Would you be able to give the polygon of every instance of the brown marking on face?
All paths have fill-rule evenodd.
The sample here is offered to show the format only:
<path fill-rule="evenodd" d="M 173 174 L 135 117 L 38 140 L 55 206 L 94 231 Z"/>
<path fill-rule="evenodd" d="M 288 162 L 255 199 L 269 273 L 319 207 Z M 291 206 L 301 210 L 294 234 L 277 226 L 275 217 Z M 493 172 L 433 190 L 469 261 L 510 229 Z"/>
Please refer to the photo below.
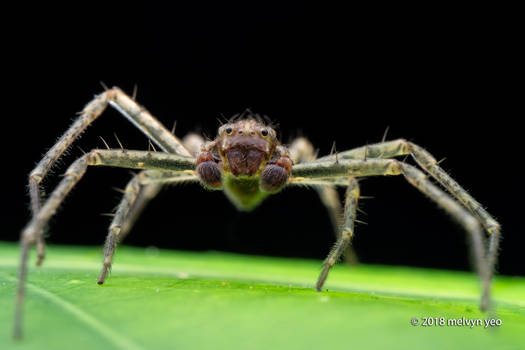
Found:
<path fill-rule="evenodd" d="M 235 176 L 243 175 L 252 176 L 258 173 L 262 170 L 262 166 L 270 159 L 278 143 L 275 131 L 271 128 L 251 119 L 247 119 L 234 123 L 223 125 L 219 130 L 219 135 L 216 140 L 219 154 L 223 160 L 224 164 L 227 164 L 227 169 Z"/>

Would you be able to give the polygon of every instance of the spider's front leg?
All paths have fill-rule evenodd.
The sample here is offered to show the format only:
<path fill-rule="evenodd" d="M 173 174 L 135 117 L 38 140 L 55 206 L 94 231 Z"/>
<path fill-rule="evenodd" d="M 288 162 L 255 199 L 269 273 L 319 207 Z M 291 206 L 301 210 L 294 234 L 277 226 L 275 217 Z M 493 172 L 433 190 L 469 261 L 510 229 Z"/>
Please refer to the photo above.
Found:
<path fill-rule="evenodd" d="M 323 269 L 316 284 L 317 291 L 321 291 L 324 283 L 328 275 L 329 271 L 332 267 L 339 259 L 348 246 L 354 233 L 354 229 L 359 193 L 359 188 L 355 178 L 350 178 L 345 197 L 344 220 L 338 240 L 323 263 Z"/>
<path fill-rule="evenodd" d="M 36 216 L 41 209 L 41 189 L 40 184 L 46 176 L 53 165 L 72 144 L 84 131 L 87 127 L 101 115 L 108 105 L 111 105 L 130 121 L 164 151 L 185 156 L 192 156 L 180 140 L 171 133 L 157 120 L 146 110 L 135 102 L 134 99 L 125 94 L 121 89 L 114 87 L 98 95 L 86 105 L 80 114 L 66 132 L 62 135 L 58 141 L 45 155 L 31 172 L 29 176 L 29 189 L 31 201 L 31 205 L 32 217 Z M 41 264 L 44 258 L 45 252 L 45 246 L 42 231 L 36 235 L 37 254 L 38 256 L 37 265 Z"/>

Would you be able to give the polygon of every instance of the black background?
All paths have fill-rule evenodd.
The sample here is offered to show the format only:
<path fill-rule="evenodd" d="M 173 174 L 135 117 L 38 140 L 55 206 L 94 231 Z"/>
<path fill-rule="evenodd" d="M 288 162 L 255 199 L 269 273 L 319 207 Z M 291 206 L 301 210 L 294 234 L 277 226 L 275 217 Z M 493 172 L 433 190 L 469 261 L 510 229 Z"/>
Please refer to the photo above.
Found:
<path fill-rule="evenodd" d="M 88 2 L 67 6 L 41 5 L 13 10 L 14 24 L 5 27 L 4 75 L 15 78 L 3 82 L 11 90 L 8 103 L 16 108 L 3 116 L 3 239 L 15 241 L 29 216 L 26 184 L 27 174 L 93 95 L 102 91 L 100 80 L 109 86 L 118 85 L 130 94 L 135 83 L 138 87 L 137 100 L 169 128 L 176 119 L 178 137 L 195 130 L 214 137 L 220 116 L 228 117 L 249 108 L 278 122 L 284 143 L 299 135 L 307 135 L 323 155 L 329 152 L 335 140 L 339 151 L 379 141 L 389 125 L 388 139 L 404 137 L 427 148 L 438 159 L 447 158 L 441 165 L 503 224 L 503 236 L 499 272 L 507 274 L 523 274 L 522 252 L 523 246 L 520 162 L 522 131 L 516 118 L 523 116 L 523 108 L 515 109 L 521 97 L 517 88 L 519 52 L 513 9 L 485 8 L 342 7 L 304 2 L 291 3 L 211 4 L 196 2 L 165 6 L 135 3 Z M 198 184 L 167 188 L 148 208 L 125 243 L 133 245 L 190 250 L 218 250 L 267 255 L 324 258 L 334 241 L 327 215 L 312 189 L 290 188 L 270 198 L 251 214 L 238 213 L 220 192 L 206 192 Z M 361 194 L 375 198 L 362 200 L 360 206 L 368 215 L 361 214 L 354 242 L 355 249 L 364 263 L 398 264 L 469 270 L 466 234 L 442 210 L 399 177 L 362 179 Z M 127 170 L 91 168 L 52 221 L 48 243 L 102 245 L 110 219 L 99 214 L 111 212 L 121 196 L 111 187 L 124 187 L 131 176 Z M 108 110 L 69 152 L 45 186 L 51 190 L 65 167 L 85 150 L 103 147 L 100 135 L 116 148 L 115 131 L 128 149 L 147 149 L 147 139 L 114 111 Z"/>

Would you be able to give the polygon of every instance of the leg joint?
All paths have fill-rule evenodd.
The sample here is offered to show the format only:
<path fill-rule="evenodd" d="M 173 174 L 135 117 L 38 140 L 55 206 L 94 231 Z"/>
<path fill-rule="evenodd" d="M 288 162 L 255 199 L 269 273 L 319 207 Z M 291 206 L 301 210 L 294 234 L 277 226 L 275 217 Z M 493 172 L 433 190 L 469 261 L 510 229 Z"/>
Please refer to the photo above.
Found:
<path fill-rule="evenodd" d="M 342 231 L 341 235 L 341 239 L 346 242 L 351 240 L 351 239 L 353 236 L 353 232 L 352 230 L 348 228 L 344 228 Z M 351 219 L 354 220 L 354 218 Z"/>
<path fill-rule="evenodd" d="M 107 90 L 100 95 L 101 97 L 111 101 L 115 100 L 117 96 L 118 95 L 123 93 L 121 89 L 115 86 L 108 90 Z"/>
<path fill-rule="evenodd" d="M 395 159 L 391 159 L 391 161 L 389 165 L 388 164 L 388 169 L 386 172 L 386 174 L 398 175 L 403 173 L 403 167 L 405 164 Z"/>
<path fill-rule="evenodd" d="M 33 172 L 30 173 L 29 178 L 30 181 L 35 181 L 38 185 L 43 179 L 42 173 L 33 171 Z"/>
<path fill-rule="evenodd" d="M 488 233 L 492 235 L 493 234 L 500 233 L 501 229 L 501 225 L 495 221 L 488 223 L 487 228 Z"/>
<path fill-rule="evenodd" d="M 415 159 L 422 167 L 426 168 L 437 165 L 438 163 L 436 159 L 427 151 L 421 147 L 411 142 L 407 142 L 408 149 L 409 151 Z"/>
<path fill-rule="evenodd" d="M 465 227 L 468 231 L 472 232 L 476 231 L 481 232 L 481 225 L 479 221 L 473 216 L 469 213 L 465 211 L 464 222 Z"/>
<path fill-rule="evenodd" d="M 118 236 L 121 230 L 121 226 L 119 225 L 115 226 L 111 226 L 109 230 L 111 232 L 109 233 L 115 236 Z"/>

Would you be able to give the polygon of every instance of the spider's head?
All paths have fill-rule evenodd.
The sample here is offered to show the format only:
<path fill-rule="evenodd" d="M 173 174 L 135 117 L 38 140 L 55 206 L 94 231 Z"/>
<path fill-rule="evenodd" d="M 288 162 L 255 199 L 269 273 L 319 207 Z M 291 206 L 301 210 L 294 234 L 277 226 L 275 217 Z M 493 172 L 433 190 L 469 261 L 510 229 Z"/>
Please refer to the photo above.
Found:
<path fill-rule="evenodd" d="M 218 131 L 217 144 L 218 151 L 224 165 L 224 169 L 229 171 L 235 176 L 243 175 L 250 176 L 257 174 L 261 171 L 264 165 L 271 157 L 278 143 L 275 130 L 261 122 L 253 119 L 245 119 L 226 124 L 221 126 Z"/>

